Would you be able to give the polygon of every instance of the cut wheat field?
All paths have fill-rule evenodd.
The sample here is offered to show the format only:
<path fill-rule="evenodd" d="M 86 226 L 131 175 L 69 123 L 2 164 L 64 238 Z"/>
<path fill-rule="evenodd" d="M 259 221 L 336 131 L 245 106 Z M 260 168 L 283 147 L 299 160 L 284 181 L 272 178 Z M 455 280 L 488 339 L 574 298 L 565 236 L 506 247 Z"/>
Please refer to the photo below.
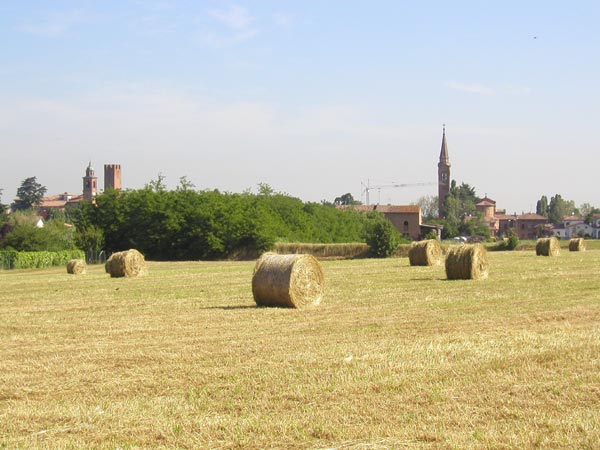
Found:
<path fill-rule="evenodd" d="M 325 261 L 326 294 L 320 307 L 306 310 L 255 307 L 251 289 L 253 262 L 150 263 L 147 277 L 131 279 L 111 279 L 101 266 L 89 266 L 86 275 L 68 275 L 65 269 L 0 271 L 0 449 L 58 448 L 144 449 L 176 448 L 383 449 L 600 449 L 600 250 L 581 253 L 564 252 L 556 258 L 538 257 L 531 251 L 489 253 L 490 278 L 482 281 L 447 281 L 443 267 L 410 267 L 407 258 Z"/>

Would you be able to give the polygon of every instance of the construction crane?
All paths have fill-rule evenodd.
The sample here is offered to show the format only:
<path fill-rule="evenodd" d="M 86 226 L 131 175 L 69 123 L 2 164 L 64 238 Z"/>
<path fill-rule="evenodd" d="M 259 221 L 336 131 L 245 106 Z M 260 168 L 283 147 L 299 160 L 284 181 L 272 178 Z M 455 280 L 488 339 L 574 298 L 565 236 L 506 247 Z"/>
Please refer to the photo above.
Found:
<path fill-rule="evenodd" d="M 371 185 L 369 180 L 367 180 L 367 183 L 361 182 L 362 191 L 361 194 L 365 194 L 366 198 L 366 205 L 370 205 L 370 191 L 376 189 L 380 194 L 381 189 L 394 188 L 399 188 L 421 186 L 428 186 L 437 184 L 433 182 L 411 183 L 406 183 L 400 184 L 396 183 L 377 185 Z"/>

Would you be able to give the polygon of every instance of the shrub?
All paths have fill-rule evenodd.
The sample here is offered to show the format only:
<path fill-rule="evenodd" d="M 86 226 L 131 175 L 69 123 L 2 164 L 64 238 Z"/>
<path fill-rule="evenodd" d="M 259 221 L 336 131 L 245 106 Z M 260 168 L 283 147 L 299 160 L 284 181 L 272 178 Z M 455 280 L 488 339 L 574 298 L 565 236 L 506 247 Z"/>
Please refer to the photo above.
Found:
<path fill-rule="evenodd" d="M 65 250 L 64 251 L 52 252 L 43 251 L 39 252 L 0 252 L 6 254 L 11 254 L 10 268 L 19 269 L 42 268 L 65 265 L 70 259 L 83 259 L 85 255 L 81 250 Z"/>
<path fill-rule="evenodd" d="M 390 221 L 382 217 L 372 219 L 372 223 L 367 225 L 366 236 L 365 240 L 368 245 L 373 256 L 382 258 L 391 256 L 397 248 L 401 241 L 400 235 L 399 234 Z"/>

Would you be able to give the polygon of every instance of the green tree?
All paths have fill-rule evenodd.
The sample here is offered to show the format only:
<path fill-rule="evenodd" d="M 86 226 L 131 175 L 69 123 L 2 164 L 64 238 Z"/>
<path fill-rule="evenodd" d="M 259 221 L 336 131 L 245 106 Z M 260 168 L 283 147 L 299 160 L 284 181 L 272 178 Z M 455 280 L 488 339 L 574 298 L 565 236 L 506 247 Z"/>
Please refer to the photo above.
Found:
<path fill-rule="evenodd" d="M 380 214 L 375 215 L 370 215 L 370 221 L 367 226 L 365 240 L 374 256 L 381 258 L 390 256 L 394 253 L 401 241 L 400 235 L 391 222 Z"/>
<path fill-rule="evenodd" d="M 569 201 L 565 200 L 558 194 L 554 195 L 556 196 L 551 197 L 548 208 L 548 218 L 550 222 L 554 224 L 558 224 L 562 222 L 563 217 L 572 215 L 573 214 L 578 214 L 578 211 L 575 205 L 574 201 Z"/>
<path fill-rule="evenodd" d="M 536 208 L 536 214 L 546 217 L 548 217 L 548 201 L 547 197 L 544 195 L 537 201 Z"/>
<path fill-rule="evenodd" d="M 39 183 L 37 181 L 36 177 L 29 177 L 23 181 L 17 191 L 17 197 L 12 206 L 12 210 L 22 210 L 31 209 L 38 206 L 47 189 Z"/>
<path fill-rule="evenodd" d="M 268 184 L 263 182 L 257 184 L 257 190 L 259 195 L 268 196 L 273 195 L 275 192 L 273 188 Z"/>
<path fill-rule="evenodd" d="M 4 213 L 5 208 L 6 210 L 6 205 L 5 205 L 1 202 L 1 198 L 3 193 L 3 189 L 1 187 L 0 189 L 0 214 Z"/>
<path fill-rule="evenodd" d="M 73 228 L 65 226 L 64 222 L 59 220 L 48 220 L 41 229 L 36 226 L 37 218 L 35 214 L 29 211 L 18 211 L 11 214 L 9 221 L 3 228 L 2 247 L 19 251 L 49 251 L 72 250 L 76 248 L 73 233 Z"/>
<path fill-rule="evenodd" d="M 421 207 L 421 211 L 422 215 L 425 220 L 430 221 L 437 219 L 438 215 L 438 196 L 427 195 L 421 197 L 417 200 L 415 204 Z"/>
<path fill-rule="evenodd" d="M 165 191 L 167 187 L 166 186 L 165 180 L 166 178 L 163 174 L 159 172 L 156 180 L 150 180 L 150 182 L 145 185 L 145 188 L 157 192 Z"/>
<path fill-rule="evenodd" d="M 471 235 L 481 235 L 487 237 L 489 236 L 489 228 L 483 221 L 482 214 L 476 210 L 476 206 L 478 199 L 474 188 L 466 183 L 457 185 L 455 180 L 452 179 L 450 191 L 445 200 L 445 205 L 446 217 L 442 222 L 443 226 L 442 237 L 445 239 L 454 237 L 460 234 Z"/>
<path fill-rule="evenodd" d="M 354 199 L 354 198 L 351 193 L 347 193 L 335 198 L 333 203 L 338 206 L 343 205 L 357 205 L 361 204 L 361 202 Z"/>
<path fill-rule="evenodd" d="M 595 207 L 589 203 L 584 203 L 579 207 L 579 211 L 581 215 L 586 223 L 590 224 L 593 222 L 593 218 L 594 214 L 598 214 L 600 213 L 600 209 Z"/>
<path fill-rule="evenodd" d="M 192 190 L 196 187 L 195 186 L 192 182 L 188 180 L 186 176 L 182 176 L 179 180 L 179 184 L 176 189 L 176 190 L 181 191 Z"/>
<path fill-rule="evenodd" d="M 76 230 L 74 237 L 75 242 L 78 248 L 86 252 L 98 253 L 102 250 L 104 242 L 104 238 L 102 230 L 97 226 L 91 225 L 81 229 Z"/>

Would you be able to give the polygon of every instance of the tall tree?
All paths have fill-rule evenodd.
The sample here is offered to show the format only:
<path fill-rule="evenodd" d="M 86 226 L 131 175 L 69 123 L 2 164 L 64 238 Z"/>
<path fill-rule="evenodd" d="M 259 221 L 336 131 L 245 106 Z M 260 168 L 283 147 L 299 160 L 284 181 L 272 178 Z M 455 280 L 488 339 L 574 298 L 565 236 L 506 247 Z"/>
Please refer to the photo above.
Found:
<path fill-rule="evenodd" d="M 446 197 L 445 204 L 446 217 L 444 221 L 443 238 L 449 238 L 458 235 L 456 234 L 489 236 L 489 227 L 483 222 L 481 213 L 477 211 L 476 205 L 479 200 L 473 187 L 466 183 L 457 186 L 456 180 L 452 180 L 449 193 Z"/>
<path fill-rule="evenodd" d="M 7 209 L 7 205 L 3 204 L 1 200 L 2 195 L 3 193 L 3 189 L 0 188 L 0 223 L 4 222 L 3 221 L 2 218 L 5 217 L 5 210 Z"/>
<path fill-rule="evenodd" d="M 447 217 L 453 221 L 460 222 L 464 217 L 471 216 L 476 214 L 476 204 L 478 200 L 475 189 L 465 182 L 458 186 L 455 180 L 452 179 L 450 191 L 446 198 L 445 209 L 447 213 Z"/>
<path fill-rule="evenodd" d="M 558 224 L 562 222 L 564 216 L 568 216 L 579 212 L 575 206 L 574 201 L 570 201 L 564 200 L 560 194 L 556 194 L 555 196 L 551 197 L 548 207 L 548 218 L 550 222 L 554 224 Z"/>
<path fill-rule="evenodd" d="M 424 219 L 429 220 L 437 219 L 439 206 L 438 200 L 438 196 L 427 195 L 421 197 L 417 200 L 415 204 L 421 207 L 422 215 Z"/>
<path fill-rule="evenodd" d="M 42 198 L 47 191 L 46 187 L 37 182 L 36 176 L 24 179 L 17 191 L 17 197 L 11 207 L 15 210 L 24 210 L 31 209 L 39 205 Z"/>
<path fill-rule="evenodd" d="M 356 205 L 361 203 L 360 201 L 356 201 L 353 197 L 351 193 L 346 193 L 341 196 L 334 199 L 334 204 L 337 205 Z"/>
<path fill-rule="evenodd" d="M 544 195 L 537 201 L 536 208 L 536 214 L 546 217 L 548 217 L 548 201 L 547 197 Z"/>

